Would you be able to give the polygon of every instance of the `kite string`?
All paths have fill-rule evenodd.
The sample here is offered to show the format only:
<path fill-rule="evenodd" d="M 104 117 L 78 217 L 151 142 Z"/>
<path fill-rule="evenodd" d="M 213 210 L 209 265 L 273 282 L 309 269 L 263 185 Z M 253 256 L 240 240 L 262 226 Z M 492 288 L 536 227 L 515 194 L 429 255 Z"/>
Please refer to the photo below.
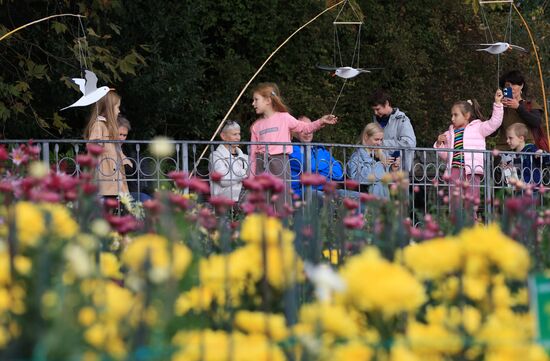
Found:
<path fill-rule="evenodd" d="M 487 31 L 489 34 L 491 43 L 494 43 L 494 41 L 492 33 L 487 16 L 484 10 L 483 6 L 480 7 L 481 10 L 482 18 L 486 28 L 485 32 L 485 36 L 487 40 Z"/>
<path fill-rule="evenodd" d="M 84 49 L 82 46 L 80 37 L 78 38 L 79 56 L 79 60 L 81 73 L 83 68 L 82 66 L 84 63 L 84 69 L 86 69 L 93 70 L 89 68 L 88 69 L 87 57 L 88 59 L 89 55 L 87 43 L 86 31 L 84 27 L 81 19 L 79 17 L 79 35 L 81 30 L 82 32 L 82 38 L 84 42 Z M 83 73 L 82 76 L 84 76 Z"/>
<path fill-rule="evenodd" d="M 340 91 L 338 95 L 335 103 L 330 113 L 330 114 L 334 114 L 335 109 L 337 105 L 341 95 L 347 82 L 347 79 L 345 79 Z"/>

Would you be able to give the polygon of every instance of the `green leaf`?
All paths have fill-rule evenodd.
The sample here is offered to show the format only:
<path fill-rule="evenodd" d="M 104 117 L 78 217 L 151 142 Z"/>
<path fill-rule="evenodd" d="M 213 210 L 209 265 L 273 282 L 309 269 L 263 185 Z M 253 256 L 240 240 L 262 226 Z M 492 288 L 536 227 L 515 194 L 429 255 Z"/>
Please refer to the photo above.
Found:
<path fill-rule="evenodd" d="M 120 26 L 117 26 L 117 25 L 113 23 L 109 23 L 109 27 L 118 35 L 120 35 Z"/>
<path fill-rule="evenodd" d="M 64 121 L 65 119 L 56 112 L 53 115 L 53 125 L 59 133 L 60 134 L 62 134 L 64 130 L 69 130 L 71 129 L 69 125 L 65 122 Z"/>
<path fill-rule="evenodd" d="M 65 33 L 68 29 L 68 28 L 65 24 L 58 21 L 53 21 L 52 23 L 52 27 L 55 31 L 58 34 Z"/>
<path fill-rule="evenodd" d="M 28 83 L 23 81 L 17 81 L 15 87 L 18 91 L 23 92 L 29 91 L 30 87 Z"/>
<path fill-rule="evenodd" d="M 0 119 L 2 120 L 6 120 L 8 119 L 10 115 L 10 111 L 5 105 L 3 102 L 0 102 Z"/>

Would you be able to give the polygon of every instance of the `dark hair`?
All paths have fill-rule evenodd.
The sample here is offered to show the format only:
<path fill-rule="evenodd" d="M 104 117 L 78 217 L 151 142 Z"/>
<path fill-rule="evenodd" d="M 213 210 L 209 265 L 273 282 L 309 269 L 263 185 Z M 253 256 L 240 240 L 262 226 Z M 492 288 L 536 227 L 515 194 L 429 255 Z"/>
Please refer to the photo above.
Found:
<path fill-rule="evenodd" d="M 465 101 L 459 101 L 454 103 L 452 107 L 458 106 L 462 114 L 465 115 L 468 113 L 470 114 L 468 121 L 469 122 L 473 120 L 478 119 L 485 121 L 486 119 L 481 112 L 481 108 L 479 104 L 476 99 Z"/>
<path fill-rule="evenodd" d="M 385 91 L 381 89 L 377 89 L 374 93 L 372 93 L 368 99 L 369 106 L 385 105 L 387 101 L 390 106 L 391 106 L 391 96 Z"/>
<path fill-rule="evenodd" d="M 525 79 L 521 72 L 517 70 L 512 70 L 502 75 L 499 81 L 500 88 L 504 88 L 506 82 L 508 82 L 515 85 L 523 85 L 522 92 L 526 93 L 528 88 L 526 82 L 525 84 Z"/>

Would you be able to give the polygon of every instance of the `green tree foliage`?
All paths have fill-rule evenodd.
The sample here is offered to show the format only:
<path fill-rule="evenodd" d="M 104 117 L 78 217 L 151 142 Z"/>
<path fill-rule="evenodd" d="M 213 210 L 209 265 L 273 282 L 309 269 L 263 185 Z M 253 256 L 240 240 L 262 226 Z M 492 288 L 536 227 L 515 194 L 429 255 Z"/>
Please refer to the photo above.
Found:
<path fill-rule="evenodd" d="M 324 9 L 329 3 L 319 0 L 254 2 L 247 0 L 170 0 L 155 2 L 142 0 L 120 1 L 45 2 L 17 1 L 0 3 L 8 12 L 0 12 L 1 33 L 23 23 L 52 13 L 75 12 L 84 14 L 91 62 L 102 83 L 114 86 L 123 96 L 123 110 L 133 124 L 133 138 L 148 139 L 155 134 L 165 134 L 180 139 L 209 139 L 245 84 L 268 56 L 294 31 Z M 438 0 L 400 1 L 358 0 L 353 3 L 359 7 L 364 19 L 361 35 L 360 66 L 384 68 L 348 81 L 335 111 L 341 120 L 338 126 L 320 132 L 315 140 L 342 143 L 354 143 L 364 125 L 371 120 L 372 113 L 366 99 L 373 90 L 381 86 L 391 92 L 395 105 L 409 114 L 417 133 L 419 145 L 431 146 L 437 135 L 448 126 L 450 109 L 455 100 L 477 98 L 488 114 L 497 82 L 497 57 L 475 51 L 469 44 L 485 41 L 486 30 L 473 1 Z M 79 136 L 87 113 L 87 109 L 76 109 L 56 114 L 58 109 L 69 104 L 78 97 L 78 92 L 68 89 L 70 78 L 80 74 L 76 39 L 79 29 L 69 17 L 24 30 L 0 45 L 2 50 L 0 74 L 0 116 L 6 137 L 50 137 L 39 126 L 56 135 Z M 343 81 L 317 69 L 316 64 L 334 65 L 334 27 L 332 23 L 338 8 L 323 16 L 299 33 L 273 57 L 254 82 L 275 81 L 295 116 L 305 114 L 314 118 L 331 111 Z M 520 9 L 532 28 L 544 63 L 549 53 L 546 37 L 549 33 L 547 1 L 527 0 L 521 3 Z M 509 52 L 500 57 L 500 71 L 517 68 L 527 74 L 534 97 L 541 99 L 534 56 Z M 244 139 L 248 139 L 247 128 L 255 119 L 250 103 L 251 97 L 249 88 L 229 117 L 244 124 Z M 484 9 L 496 40 L 503 39 L 508 15 L 507 9 L 493 7 Z M 351 60 L 358 28 L 352 26 L 339 26 L 340 49 L 345 62 Z M 517 14 L 512 13 L 513 42 L 530 49 L 529 39 Z"/>
<path fill-rule="evenodd" d="M 85 67 L 93 70 L 100 77 L 99 85 L 118 86 L 124 74 L 135 75 L 138 67 L 144 64 L 144 58 L 136 49 L 135 44 L 125 44 L 120 37 L 120 28 L 113 20 L 113 14 L 121 9 L 121 1 L 60 1 L 0 1 L 0 34 L 5 34 L 10 30 L 50 15 L 66 13 L 86 15 L 81 27 L 76 17 L 59 17 L 24 28 L 0 42 L 0 135 L 7 138 L 52 138 L 71 135 L 80 136 L 87 109 L 73 109 L 59 113 L 59 109 L 76 101 L 81 95 L 69 78 L 81 77 Z"/>

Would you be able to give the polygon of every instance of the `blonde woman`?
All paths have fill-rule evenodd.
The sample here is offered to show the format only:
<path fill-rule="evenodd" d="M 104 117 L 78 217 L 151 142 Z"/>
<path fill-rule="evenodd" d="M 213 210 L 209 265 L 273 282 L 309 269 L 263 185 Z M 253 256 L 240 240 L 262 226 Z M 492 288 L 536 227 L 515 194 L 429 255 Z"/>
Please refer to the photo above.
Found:
<path fill-rule="evenodd" d="M 390 162 L 382 149 L 374 147 L 381 146 L 384 138 L 384 131 L 377 123 L 369 123 L 364 129 L 361 134 L 360 143 L 366 147 L 356 149 L 347 164 L 348 176 L 362 185 L 367 187 L 369 193 L 382 198 L 389 198 L 389 190 L 387 186 L 381 183 L 382 176 L 388 171 L 385 164 L 390 163 L 390 170 L 398 170 L 400 167 L 400 157 L 396 158 Z"/>

